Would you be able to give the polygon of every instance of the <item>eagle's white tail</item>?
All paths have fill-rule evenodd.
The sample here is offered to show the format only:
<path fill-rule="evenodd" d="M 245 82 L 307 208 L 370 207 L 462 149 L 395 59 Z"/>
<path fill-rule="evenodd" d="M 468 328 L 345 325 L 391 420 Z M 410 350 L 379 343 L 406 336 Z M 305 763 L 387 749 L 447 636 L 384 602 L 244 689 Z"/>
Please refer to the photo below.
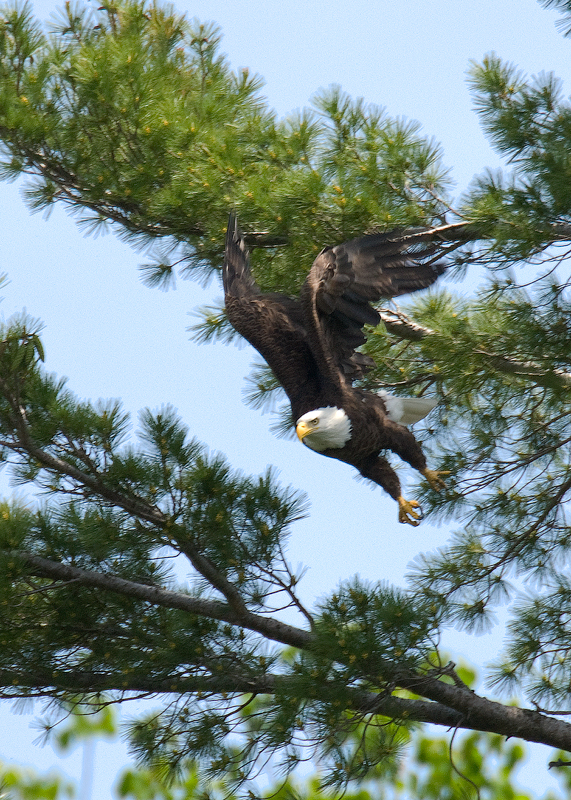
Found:
<path fill-rule="evenodd" d="M 387 415 L 390 420 L 405 426 L 413 424 L 424 418 L 436 406 L 438 402 L 437 398 L 432 397 L 408 398 L 393 396 L 383 390 L 378 392 L 384 403 L 387 411 Z"/>

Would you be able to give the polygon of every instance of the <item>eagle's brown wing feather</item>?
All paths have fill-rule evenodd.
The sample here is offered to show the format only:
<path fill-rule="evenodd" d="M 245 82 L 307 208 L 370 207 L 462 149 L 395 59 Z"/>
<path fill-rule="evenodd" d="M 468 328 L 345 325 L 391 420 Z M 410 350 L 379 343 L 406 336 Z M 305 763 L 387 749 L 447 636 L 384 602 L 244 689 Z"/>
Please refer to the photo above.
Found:
<path fill-rule="evenodd" d="M 427 288 L 444 272 L 445 264 L 437 260 L 439 248 L 424 231 L 412 229 L 405 232 L 395 231 L 363 236 L 323 251 L 316 259 L 302 289 L 301 297 L 308 320 L 308 332 L 317 362 L 326 366 L 330 379 L 342 386 L 361 376 L 375 364 L 370 357 L 354 351 L 367 340 L 362 329 L 365 324 L 379 325 L 380 315 L 369 303 Z"/>
<path fill-rule="evenodd" d="M 288 396 L 295 414 L 299 415 L 314 408 L 319 390 L 319 372 L 308 340 L 303 311 L 299 301 L 278 293 L 262 294 L 250 271 L 248 252 L 234 215 L 230 215 L 227 233 L 223 272 L 226 312 L 231 324 L 265 359 Z"/>

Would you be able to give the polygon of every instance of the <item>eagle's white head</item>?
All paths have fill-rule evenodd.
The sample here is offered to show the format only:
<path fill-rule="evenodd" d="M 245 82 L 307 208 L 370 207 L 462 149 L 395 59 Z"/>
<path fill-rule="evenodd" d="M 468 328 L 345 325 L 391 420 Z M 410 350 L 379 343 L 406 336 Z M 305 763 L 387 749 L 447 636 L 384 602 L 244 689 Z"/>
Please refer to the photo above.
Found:
<path fill-rule="evenodd" d="M 320 452 L 330 448 L 337 449 L 344 447 L 351 435 L 351 423 L 344 410 L 336 407 L 326 407 L 308 412 L 300 417 L 296 423 L 296 432 L 299 439 L 313 450 Z"/>

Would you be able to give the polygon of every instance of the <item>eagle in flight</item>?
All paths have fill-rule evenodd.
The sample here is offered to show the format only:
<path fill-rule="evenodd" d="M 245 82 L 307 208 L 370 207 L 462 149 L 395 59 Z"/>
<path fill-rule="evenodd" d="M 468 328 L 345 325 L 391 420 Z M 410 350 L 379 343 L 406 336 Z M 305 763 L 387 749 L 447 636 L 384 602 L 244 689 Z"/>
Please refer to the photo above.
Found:
<path fill-rule="evenodd" d="M 421 473 L 435 491 L 443 487 L 442 473 L 428 468 L 422 449 L 406 426 L 423 418 L 437 403 L 431 398 L 399 398 L 383 392 L 373 393 L 352 385 L 374 365 L 373 359 L 357 350 L 366 340 L 363 325 L 378 325 L 382 318 L 370 303 L 423 289 L 431 285 L 444 272 L 445 264 L 438 260 L 438 247 L 419 231 L 397 231 L 365 235 L 336 246 L 324 248 L 314 262 L 297 299 L 278 293 L 262 293 L 251 275 L 248 252 L 235 215 L 231 213 L 227 230 L 223 276 L 227 317 L 231 324 L 265 359 L 288 396 L 299 440 L 318 453 L 351 464 L 362 476 L 379 485 L 399 504 L 399 522 L 418 525 L 422 515 L 418 502 L 403 498 L 399 478 L 381 452 L 389 449 Z"/>

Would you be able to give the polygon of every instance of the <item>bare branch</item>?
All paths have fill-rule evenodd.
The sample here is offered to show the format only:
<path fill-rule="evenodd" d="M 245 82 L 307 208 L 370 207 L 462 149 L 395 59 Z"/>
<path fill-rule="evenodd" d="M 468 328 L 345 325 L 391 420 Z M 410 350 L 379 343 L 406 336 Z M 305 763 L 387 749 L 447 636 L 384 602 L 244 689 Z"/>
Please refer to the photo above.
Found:
<path fill-rule="evenodd" d="M 415 341 L 419 341 L 428 336 L 432 335 L 436 332 L 427 327 L 419 325 L 404 313 L 386 308 L 378 309 L 382 321 L 388 332 L 400 338 Z"/>

